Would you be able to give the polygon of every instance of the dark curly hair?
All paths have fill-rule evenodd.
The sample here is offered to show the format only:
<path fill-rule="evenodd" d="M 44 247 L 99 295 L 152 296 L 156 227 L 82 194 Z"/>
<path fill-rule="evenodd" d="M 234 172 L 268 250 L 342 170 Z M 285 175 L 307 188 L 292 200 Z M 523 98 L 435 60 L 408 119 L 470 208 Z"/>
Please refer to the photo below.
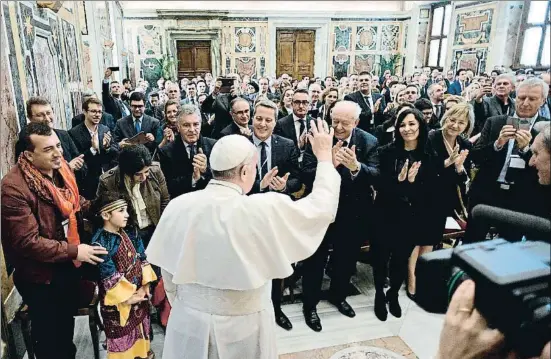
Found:
<path fill-rule="evenodd" d="M 124 175 L 132 176 L 143 169 L 144 167 L 151 166 L 152 162 L 152 157 L 148 149 L 143 145 L 131 145 L 123 148 L 120 152 L 118 158 L 120 172 L 121 176 L 121 180 L 124 180 Z"/>

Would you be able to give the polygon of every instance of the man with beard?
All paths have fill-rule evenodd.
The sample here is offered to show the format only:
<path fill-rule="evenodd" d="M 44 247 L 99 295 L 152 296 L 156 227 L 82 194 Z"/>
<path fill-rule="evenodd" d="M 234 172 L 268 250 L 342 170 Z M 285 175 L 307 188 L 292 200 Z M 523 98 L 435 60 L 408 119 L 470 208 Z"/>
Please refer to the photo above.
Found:
<path fill-rule="evenodd" d="M 182 194 L 205 188 L 211 178 L 211 172 L 207 161 L 216 140 L 201 136 L 201 116 L 197 107 L 192 105 L 183 105 L 180 111 L 178 119 L 178 134 L 176 134 L 174 141 L 159 149 L 158 156 L 163 173 L 166 179 L 169 193 L 171 198 L 173 199 Z"/>
<path fill-rule="evenodd" d="M 443 115 L 444 115 L 445 109 L 443 101 L 444 91 L 443 87 L 437 83 L 432 83 L 429 87 L 427 92 L 430 100 L 433 107 L 433 114 L 434 114 L 432 122 L 437 122 L 439 123 Z"/>

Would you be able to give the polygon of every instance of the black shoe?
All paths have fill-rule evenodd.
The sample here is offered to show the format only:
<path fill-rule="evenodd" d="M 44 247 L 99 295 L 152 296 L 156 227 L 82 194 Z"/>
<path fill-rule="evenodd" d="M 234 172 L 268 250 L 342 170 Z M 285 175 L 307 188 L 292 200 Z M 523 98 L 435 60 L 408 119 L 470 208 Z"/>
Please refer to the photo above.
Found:
<path fill-rule="evenodd" d="M 307 325 L 313 330 L 317 332 L 319 332 L 322 330 L 321 321 L 317 313 L 316 307 L 312 309 L 308 310 L 303 310 L 304 317 Z"/>
<path fill-rule="evenodd" d="M 394 317 L 399 318 L 402 316 L 402 312 L 398 299 L 398 294 L 396 293 L 388 293 L 391 291 L 388 291 L 386 296 L 388 304 L 389 304 L 389 311 Z"/>
<path fill-rule="evenodd" d="M 390 281 L 389 277 L 386 277 L 385 280 L 384 287 L 385 289 L 390 287 Z"/>
<path fill-rule="evenodd" d="M 277 324 L 278 325 L 282 328 L 286 330 L 290 330 L 293 328 L 292 324 L 286 315 L 280 310 L 275 312 L 275 320 Z"/>
<path fill-rule="evenodd" d="M 340 313 L 346 316 L 352 318 L 356 316 L 355 312 L 351 306 L 345 301 L 347 300 L 344 300 L 340 302 L 330 301 L 329 302 L 335 306 L 336 306 Z"/>
<path fill-rule="evenodd" d="M 387 320 L 388 312 L 386 306 L 386 298 L 385 293 L 381 291 L 376 293 L 375 298 L 375 304 L 374 311 L 377 318 L 381 321 L 385 321 Z"/>
<path fill-rule="evenodd" d="M 406 289 L 406 294 L 409 299 L 413 301 L 415 301 L 416 297 L 416 295 L 411 293 L 407 290 Z"/>

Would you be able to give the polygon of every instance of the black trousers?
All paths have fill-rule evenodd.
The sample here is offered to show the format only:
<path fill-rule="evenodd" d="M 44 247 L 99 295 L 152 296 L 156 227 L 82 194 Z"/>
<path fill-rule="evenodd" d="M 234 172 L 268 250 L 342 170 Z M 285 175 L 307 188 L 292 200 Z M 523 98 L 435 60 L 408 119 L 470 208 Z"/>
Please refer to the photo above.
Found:
<path fill-rule="evenodd" d="M 394 239 L 387 240 L 382 239 L 374 241 L 371 245 L 371 254 L 374 280 L 376 291 L 383 291 L 387 274 L 389 274 L 390 282 L 390 291 L 398 292 L 407 275 L 408 261 L 415 246 L 414 244 L 407 241 L 402 241 Z"/>
<path fill-rule="evenodd" d="M 78 305 L 78 278 L 57 279 L 48 284 L 38 284 L 23 282 L 16 283 L 16 286 L 24 301 L 28 305 L 31 322 L 33 345 L 37 359 L 75 359 L 76 353 L 76 347 L 73 342 L 74 328 L 74 318 Z"/>
<path fill-rule="evenodd" d="M 271 297 L 274 309 L 275 312 L 280 311 L 283 292 L 282 294 L 283 279 L 272 279 L 272 284 Z"/>
<path fill-rule="evenodd" d="M 303 277 L 302 281 L 303 293 L 303 309 L 308 310 L 315 308 L 321 299 L 322 284 L 325 267 L 329 253 L 330 245 L 334 248 L 331 255 L 333 267 L 329 292 L 329 300 L 337 302 L 340 302 L 346 299 L 351 276 L 354 274 L 362 240 L 357 222 L 353 221 L 345 222 L 341 216 L 336 222 L 330 225 L 321 245 L 315 253 L 310 257 L 303 261 Z"/>

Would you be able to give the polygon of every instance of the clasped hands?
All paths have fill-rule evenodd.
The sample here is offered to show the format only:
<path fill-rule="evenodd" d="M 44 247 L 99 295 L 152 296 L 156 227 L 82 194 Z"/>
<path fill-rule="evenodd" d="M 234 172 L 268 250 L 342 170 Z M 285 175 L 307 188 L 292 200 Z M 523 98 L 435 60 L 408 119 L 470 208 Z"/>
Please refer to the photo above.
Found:
<path fill-rule="evenodd" d="M 398 177 L 398 182 L 402 182 L 407 178 L 410 183 L 414 182 L 418 173 L 419 169 L 421 165 L 421 161 L 414 162 L 409 170 L 408 171 L 409 163 L 409 159 L 406 159 L 405 163 Z"/>
<path fill-rule="evenodd" d="M 269 186 L 269 189 L 274 191 L 281 192 L 285 190 L 287 181 L 289 177 L 290 173 L 287 173 L 282 177 L 277 176 L 278 171 L 278 167 L 276 166 L 266 173 L 263 178 L 260 184 L 260 189 L 263 190 Z"/>
<path fill-rule="evenodd" d="M 496 146 L 500 149 L 511 139 L 515 139 L 517 143 L 519 149 L 524 149 L 529 145 L 532 138 L 530 131 L 523 129 L 515 129 L 515 127 L 511 125 L 504 125 L 501 130 L 499 137 L 496 141 Z"/>
<path fill-rule="evenodd" d="M 200 179 L 201 175 L 205 173 L 207 169 L 207 158 L 205 154 L 203 152 L 201 148 L 198 148 L 198 153 L 194 155 L 192 164 L 193 166 L 193 173 L 192 177 L 194 181 L 198 181 Z"/>
<path fill-rule="evenodd" d="M 149 283 L 141 287 L 128 299 L 124 302 L 124 304 L 131 305 L 139 303 L 145 301 L 149 300 L 151 297 L 150 291 L 150 287 Z"/>
<path fill-rule="evenodd" d="M 357 159 L 355 152 L 356 147 L 354 144 L 351 149 L 347 147 L 343 147 L 343 141 L 339 140 L 336 145 L 333 146 L 332 151 L 333 164 L 335 168 L 342 164 L 352 172 L 356 172 L 360 170 L 360 165 Z"/>

